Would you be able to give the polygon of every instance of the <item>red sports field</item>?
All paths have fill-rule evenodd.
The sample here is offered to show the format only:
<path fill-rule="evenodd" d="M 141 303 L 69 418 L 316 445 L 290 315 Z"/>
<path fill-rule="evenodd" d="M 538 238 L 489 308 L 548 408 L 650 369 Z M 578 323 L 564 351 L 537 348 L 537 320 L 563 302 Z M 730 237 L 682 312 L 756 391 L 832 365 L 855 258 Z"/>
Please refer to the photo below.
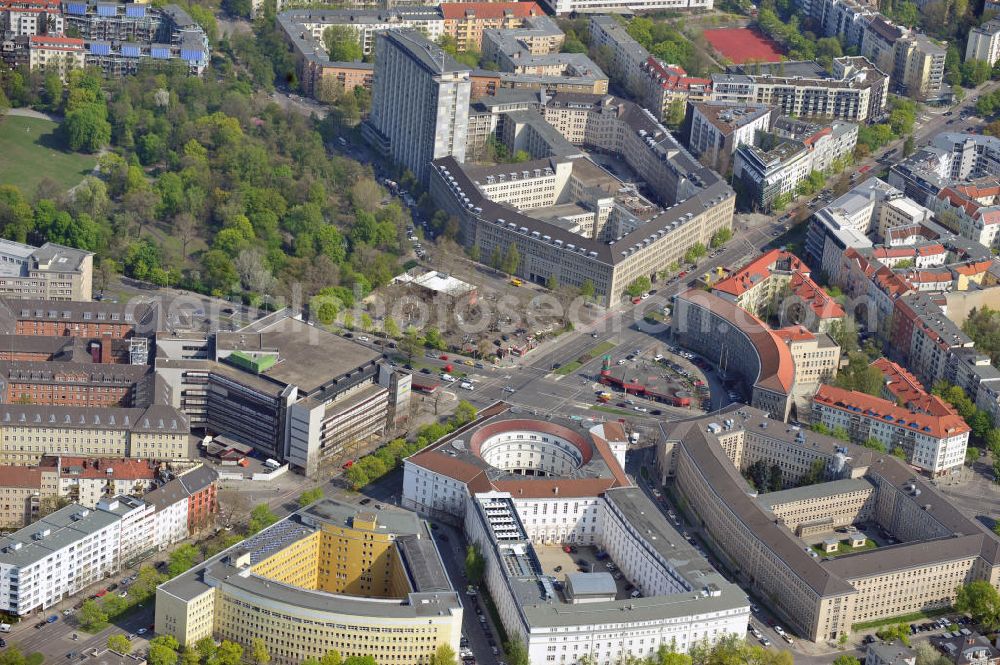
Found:
<path fill-rule="evenodd" d="M 732 63 L 741 64 L 749 61 L 768 62 L 778 62 L 783 54 L 776 43 L 752 29 L 746 28 L 707 29 L 703 33 L 709 43 L 720 53 Z"/>

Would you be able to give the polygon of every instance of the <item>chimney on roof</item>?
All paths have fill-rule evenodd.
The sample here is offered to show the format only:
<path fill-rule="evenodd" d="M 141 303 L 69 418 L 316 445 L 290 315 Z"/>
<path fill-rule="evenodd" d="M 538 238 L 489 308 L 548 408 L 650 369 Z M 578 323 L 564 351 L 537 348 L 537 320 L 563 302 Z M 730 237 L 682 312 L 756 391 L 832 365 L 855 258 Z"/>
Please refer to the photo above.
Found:
<path fill-rule="evenodd" d="M 100 359 L 100 363 L 105 364 L 109 364 L 113 362 L 111 337 L 105 336 L 100 343 L 100 350 L 101 354 Z"/>

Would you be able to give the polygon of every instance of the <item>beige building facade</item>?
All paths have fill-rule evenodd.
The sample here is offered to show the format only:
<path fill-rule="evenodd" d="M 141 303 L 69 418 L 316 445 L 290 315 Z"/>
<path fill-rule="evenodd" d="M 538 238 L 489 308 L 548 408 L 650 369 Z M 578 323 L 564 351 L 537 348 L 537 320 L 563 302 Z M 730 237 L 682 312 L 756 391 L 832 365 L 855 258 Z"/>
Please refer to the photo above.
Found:
<path fill-rule="evenodd" d="M 276 665 L 297 665 L 307 658 L 321 658 L 333 650 L 345 657 L 371 655 L 379 662 L 419 665 L 427 662 L 441 644 L 458 651 L 463 611 L 457 593 L 453 591 L 428 527 L 412 513 L 358 510 L 355 506 L 324 500 L 306 508 L 158 588 L 156 603 L 156 632 L 173 636 L 184 646 L 206 637 L 231 640 L 248 647 L 254 638 L 263 638 Z"/>
<path fill-rule="evenodd" d="M 912 469 L 899 459 L 767 419 L 763 411 L 737 406 L 713 416 L 674 425 L 667 433 L 668 444 L 660 451 L 658 462 L 665 477 L 673 476 L 674 489 L 687 502 L 693 518 L 703 521 L 713 547 L 735 566 L 737 575 L 762 597 L 770 599 L 772 609 L 800 636 L 813 641 L 835 640 L 858 623 L 951 606 L 959 585 L 981 578 L 996 586 L 1000 569 L 1000 539 L 963 515 L 929 484 L 914 476 Z M 844 557 L 820 555 L 799 539 L 794 531 L 820 517 L 830 517 L 829 531 L 850 521 L 874 523 L 898 542 Z M 781 492 L 756 496 L 740 473 L 758 458 L 781 466 L 786 484 L 796 484 L 807 471 L 820 472 L 821 483 L 791 490 L 791 501 Z"/>

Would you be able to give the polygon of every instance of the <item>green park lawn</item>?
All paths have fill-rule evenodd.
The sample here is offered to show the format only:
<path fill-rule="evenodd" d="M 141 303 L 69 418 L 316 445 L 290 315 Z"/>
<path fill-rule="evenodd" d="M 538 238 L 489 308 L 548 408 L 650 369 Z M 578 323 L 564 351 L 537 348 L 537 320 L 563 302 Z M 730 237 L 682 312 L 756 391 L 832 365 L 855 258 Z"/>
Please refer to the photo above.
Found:
<path fill-rule="evenodd" d="M 66 189 L 75 186 L 89 173 L 96 163 L 96 156 L 71 152 L 65 149 L 56 133 L 58 125 L 48 120 L 15 116 L 0 116 L 0 185 L 15 185 L 26 195 L 30 196 L 42 178 L 47 176 Z"/>

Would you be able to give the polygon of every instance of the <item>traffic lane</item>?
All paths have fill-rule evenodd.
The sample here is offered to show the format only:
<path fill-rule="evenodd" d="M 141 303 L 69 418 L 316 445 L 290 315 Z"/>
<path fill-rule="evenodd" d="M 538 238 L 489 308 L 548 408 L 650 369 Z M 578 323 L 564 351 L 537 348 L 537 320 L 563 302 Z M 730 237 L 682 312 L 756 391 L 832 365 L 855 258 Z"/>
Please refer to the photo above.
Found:
<path fill-rule="evenodd" d="M 152 635 L 150 627 L 154 619 L 153 604 L 151 599 L 143 607 L 115 621 L 105 629 L 92 635 L 81 630 L 74 617 L 69 617 L 67 621 L 62 619 L 41 629 L 30 628 L 29 633 L 7 641 L 11 644 L 17 644 L 23 653 L 40 652 L 47 656 L 46 662 L 53 662 L 57 659 L 65 659 L 68 654 L 78 654 L 90 648 L 106 648 L 108 636 L 115 634 L 137 634 L 132 644 L 136 650 L 145 645 L 145 638 Z M 138 636 L 139 629 L 145 629 L 146 636 Z M 72 639 L 73 634 L 77 634 L 77 640 Z"/>
<path fill-rule="evenodd" d="M 479 619 L 476 609 L 479 605 L 477 600 L 465 594 L 468 583 L 465 576 L 464 565 L 464 553 L 461 548 L 464 543 L 462 535 L 450 526 L 438 522 L 435 536 L 447 572 L 453 587 L 459 593 L 463 606 L 463 631 L 478 662 L 488 665 L 495 665 L 496 661 L 484 630 L 484 624 Z M 486 625 L 491 625 L 490 617 L 486 616 Z M 441 533 L 446 535 L 447 541 L 442 542 Z M 497 635 L 494 627 L 490 633 Z"/>

